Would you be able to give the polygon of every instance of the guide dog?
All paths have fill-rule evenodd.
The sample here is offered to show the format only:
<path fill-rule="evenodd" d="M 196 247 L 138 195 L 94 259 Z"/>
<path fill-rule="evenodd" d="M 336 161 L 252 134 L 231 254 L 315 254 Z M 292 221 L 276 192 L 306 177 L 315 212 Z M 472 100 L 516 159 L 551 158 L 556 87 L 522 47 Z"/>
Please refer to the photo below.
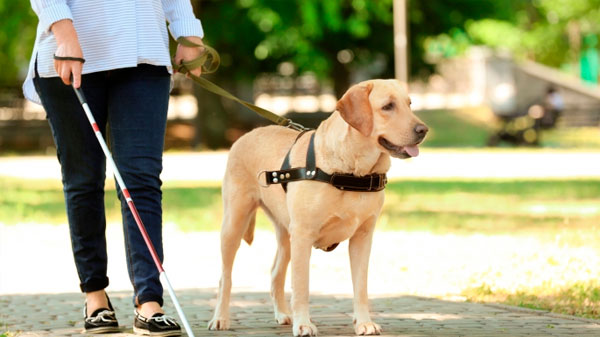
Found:
<path fill-rule="evenodd" d="M 234 143 L 230 151 L 222 188 L 224 211 L 221 235 L 222 272 L 216 309 L 207 327 L 211 330 L 225 330 L 230 327 L 229 306 L 232 281 L 231 276 L 234 259 L 242 238 L 250 245 L 253 240 L 256 211 L 260 206 L 274 223 L 277 242 L 277 251 L 272 270 L 271 294 L 276 322 L 280 324 L 293 324 L 293 336 L 315 336 L 318 328 L 311 322 L 309 314 L 309 262 L 312 248 L 328 249 L 349 238 L 349 251 L 354 292 L 354 328 L 357 335 L 380 334 L 382 328 L 371 320 L 368 307 L 367 284 L 367 271 L 374 228 L 384 201 L 384 192 L 360 192 L 343 190 L 330 184 L 312 180 L 301 180 L 288 183 L 287 191 L 277 184 L 265 185 L 264 171 L 279 169 L 289 150 L 291 168 L 305 166 L 310 136 L 314 132 L 314 149 L 317 167 L 328 174 L 341 173 L 362 177 L 373 174 L 384 174 L 390 169 L 390 156 L 400 158 L 416 157 L 419 153 L 419 146 L 428 131 L 427 126 L 410 110 L 410 98 L 401 83 L 395 80 L 370 80 L 353 85 L 337 103 L 336 109 L 316 130 L 302 135 L 297 139 L 298 131 L 279 126 L 262 127 L 249 132 Z M 285 299 L 284 288 L 287 266 L 291 260 L 292 295 L 291 312 Z"/>

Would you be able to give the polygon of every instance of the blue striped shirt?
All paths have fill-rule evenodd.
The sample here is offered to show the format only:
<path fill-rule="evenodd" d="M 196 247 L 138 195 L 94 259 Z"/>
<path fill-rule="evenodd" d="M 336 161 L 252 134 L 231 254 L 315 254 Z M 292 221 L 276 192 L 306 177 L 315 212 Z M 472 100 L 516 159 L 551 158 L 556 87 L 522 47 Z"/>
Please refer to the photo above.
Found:
<path fill-rule="evenodd" d="M 171 69 L 166 22 L 168 21 L 171 34 L 176 39 L 181 36 L 193 36 L 204 37 L 200 21 L 194 15 L 190 0 L 30 0 L 33 9 L 39 19 L 37 34 L 27 77 L 23 86 L 24 97 L 39 104 L 40 100 L 33 86 L 34 66 L 36 58 L 39 77 L 57 77 L 53 62 L 53 56 L 57 48 L 55 38 L 50 29 L 52 23 L 65 19 L 72 19 L 86 61 L 82 70 L 83 74 L 121 68 L 134 67 L 142 63 L 166 66 Z"/>

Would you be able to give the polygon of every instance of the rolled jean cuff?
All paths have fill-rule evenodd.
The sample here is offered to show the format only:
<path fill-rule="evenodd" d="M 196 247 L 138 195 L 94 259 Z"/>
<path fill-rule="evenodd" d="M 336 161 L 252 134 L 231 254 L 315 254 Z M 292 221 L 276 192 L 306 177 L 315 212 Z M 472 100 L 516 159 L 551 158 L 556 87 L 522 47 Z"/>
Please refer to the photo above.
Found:
<path fill-rule="evenodd" d="M 141 294 L 137 296 L 137 304 L 142 305 L 143 303 L 150 302 L 158 302 L 158 304 L 162 307 L 164 303 L 163 299 L 161 295 L 150 293 L 146 293 L 148 294 Z"/>
<path fill-rule="evenodd" d="M 80 284 L 81 291 L 85 293 L 96 291 L 104 289 L 109 285 L 109 281 L 108 277 L 105 277 L 101 278 L 95 278 L 91 279 L 84 283 Z"/>

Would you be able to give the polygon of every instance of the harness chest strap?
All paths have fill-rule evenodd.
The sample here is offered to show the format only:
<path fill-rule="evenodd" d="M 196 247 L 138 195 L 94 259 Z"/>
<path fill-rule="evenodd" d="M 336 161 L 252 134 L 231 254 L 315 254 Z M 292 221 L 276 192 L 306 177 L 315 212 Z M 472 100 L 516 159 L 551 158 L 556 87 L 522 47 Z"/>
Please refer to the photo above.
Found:
<path fill-rule="evenodd" d="M 307 153 L 306 167 L 294 168 L 290 167 L 290 159 L 291 147 L 285 158 L 281 169 L 276 171 L 265 171 L 266 185 L 281 184 L 284 190 L 287 191 L 287 182 L 303 180 L 313 180 L 328 183 L 341 190 L 363 192 L 375 192 L 383 190 L 387 182 L 386 174 L 374 174 L 360 177 L 349 174 L 328 174 L 316 167 L 314 147 L 314 140 L 315 132 L 311 136 Z M 306 131 L 299 134 L 294 143 L 303 135 Z"/>

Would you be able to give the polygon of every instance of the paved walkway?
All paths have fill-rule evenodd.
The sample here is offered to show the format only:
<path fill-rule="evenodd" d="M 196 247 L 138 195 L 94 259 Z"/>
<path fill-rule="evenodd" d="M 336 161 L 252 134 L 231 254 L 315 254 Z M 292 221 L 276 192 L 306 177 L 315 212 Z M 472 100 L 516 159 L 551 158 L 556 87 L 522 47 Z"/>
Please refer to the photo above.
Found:
<path fill-rule="evenodd" d="M 374 240 L 369 273 L 369 291 L 374 320 L 382 325 L 386 336 L 600 336 L 600 321 L 591 321 L 516 308 L 469 303 L 459 295 L 465 287 L 475 287 L 482 284 L 509 289 L 525 284 L 529 285 L 597 279 L 600 253 L 594 249 L 567 247 L 526 237 L 472 235 L 468 236 L 442 235 L 414 232 L 376 232 Z M 0 225 L 0 331 L 23 331 L 19 336 L 80 336 L 82 326 L 81 309 L 83 297 L 77 293 L 77 278 L 71 256 L 67 226 L 30 224 L 11 226 Z M 197 336 L 291 336 L 291 328 L 275 326 L 269 296 L 269 272 L 275 251 L 274 233 L 257 230 L 252 247 L 242 243 L 235 262 L 233 276 L 233 331 L 216 333 L 204 330 L 214 308 L 220 268 L 218 232 L 181 232 L 172 224 L 164 228 L 165 249 L 168 253 L 165 268 Z M 348 259 L 347 241 L 343 243 L 331 253 L 313 250 L 311 261 L 311 308 L 314 320 L 320 329 L 320 336 L 351 336 L 352 292 Z M 126 336 L 132 325 L 131 289 L 126 272 L 122 233 L 118 225 L 110 224 L 107 229 L 110 285 L 108 289 L 123 327 L 123 333 L 115 336 Z M 167 307 L 168 312 L 174 315 L 174 309 Z M 286 291 L 290 295 L 289 278 Z"/>
<path fill-rule="evenodd" d="M 371 298 L 373 319 L 382 326 L 384 336 L 515 336 L 600 336 L 600 324 L 591 321 L 537 311 L 502 306 L 452 302 L 421 297 L 390 295 Z M 205 329 L 212 314 L 211 309 L 214 305 L 215 290 L 185 290 L 179 292 L 178 296 L 196 336 L 291 336 L 291 326 L 278 326 L 274 321 L 268 292 L 236 292 L 232 298 L 232 330 L 225 332 L 212 332 Z M 81 295 L 69 293 L 56 295 L 11 295 L 2 297 L 1 318 L 11 331 L 24 330 L 17 336 L 82 336 L 82 321 L 79 313 L 72 308 L 81 304 Z M 312 318 L 319 330 L 319 336 L 354 336 L 351 314 L 352 301 L 349 296 L 313 295 L 311 299 Z M 132 336 L 132 324 L 133 318 L 129 295 L 123 292 L 110 294 L 120 320 L 122 333 L 102 336 Z M 167 310 L 173 310 L 168 302 Z"/>

